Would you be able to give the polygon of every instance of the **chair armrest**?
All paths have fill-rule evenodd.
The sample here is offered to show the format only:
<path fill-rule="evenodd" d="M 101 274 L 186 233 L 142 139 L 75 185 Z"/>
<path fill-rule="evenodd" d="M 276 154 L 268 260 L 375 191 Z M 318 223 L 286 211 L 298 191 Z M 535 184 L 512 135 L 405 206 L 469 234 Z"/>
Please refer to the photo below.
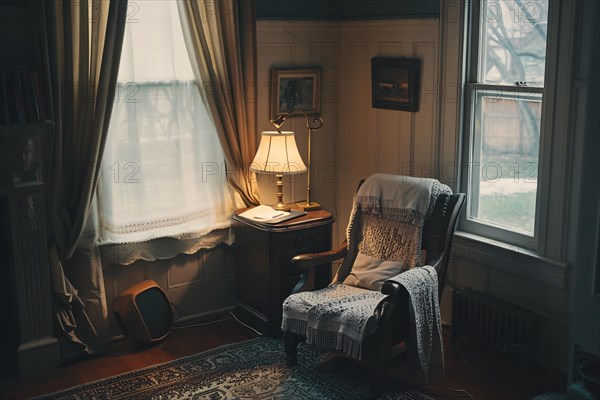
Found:
<path fill-rule="evenodd" d="M 396 282 L 390 281 L 385 281 L 381 288 L 381 292 L 382 294 L 391 295 L 396 295 L 400 293 L 403 288 L 404 290 L 403 286 Z"/>
<path fill-rule="evenodd" d="M 381 294 L 392 295 L 397 295 L 401 290 L 407 291 L 404 287 L 398 283 L 391 280 L 389 280 L 384 282 L 381 289 Z M 439 275 L 439 271 L 442 267 L 443 261 L 443 252 L 432 264 L 428 264 L 435 269 L 437 274 Z"/>
<path fill-rule="evenodd" d="M 321 264 L 326 264 L 345 257 L 347 252 L 347 245 L 346 241 L 337 248 L 329 251 L 318 253 L 303 254 L 293 257 L 291 261 L 297 268 L 302 269 L 309 269 Z"/>
<path fill-rule="evenodd" d="M 297 255 L 290 261 L 294 266 L 303 271 L 300 280 L 293 289 L 291 293 L 297 293 L 303 291 L 312 291 L 315 287 L 315 271 L 317 267 L 322 265 L 327 266 L 333 261 L 343 258 L 347 252 L 347 244 L 345 242 L 337 248 L 326 252 L 306 254 Z"/>

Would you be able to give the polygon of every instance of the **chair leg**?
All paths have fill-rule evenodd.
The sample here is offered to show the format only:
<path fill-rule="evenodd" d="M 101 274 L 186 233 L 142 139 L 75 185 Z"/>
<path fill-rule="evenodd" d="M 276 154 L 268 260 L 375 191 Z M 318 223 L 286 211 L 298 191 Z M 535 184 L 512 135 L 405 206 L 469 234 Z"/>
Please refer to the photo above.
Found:
<path fill-rule="evenodd" d="M 304 341 L 304 337 L 300 335 L 287 331 L 283 333 L 284 344 L 284 348 L 286 356 L 286 364 L 289 366 L 293 366 L 297 365 L 297 348 L 299 344 Z"/>

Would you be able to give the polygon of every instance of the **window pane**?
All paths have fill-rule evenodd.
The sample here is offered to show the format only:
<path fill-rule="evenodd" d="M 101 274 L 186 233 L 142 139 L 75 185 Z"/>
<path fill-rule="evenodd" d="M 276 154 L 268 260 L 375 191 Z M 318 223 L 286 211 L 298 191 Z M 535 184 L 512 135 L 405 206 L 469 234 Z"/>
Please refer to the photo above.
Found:
<path fill-rule="evenodd" d="M 543 86 L 545 64 L 548 12 L 548 0 L 520 1 L 484 1 L 482 12 L 482 47 L 480 65 L 480 82 L 508 84 L 512 85 L 516 82 L 526 82 L 531 86 Z"/>
<path fill-rule="evenodd" d="M 185 43 L 177 8 L 177 3 L 173 1 L 162 1 L 155 0 L 136 3 L 134 20 L 126 25 L 124 38 L 123 53 L 120 62 L 118 82 L 168 82 L 174 80 L 193 80 L 194 76 Z"/>
<path fill-rule="evenodd" d="M 200 238 L 212 231 L 230 227 L 230 214 L 242 205 L 239 197 L 228 185 L 224 154 L 220 145 L 216 128 L 194 79 L 191 63 L 186 48 L 175 1 L 147 1 L 140 3 L 135 16 L 139 20 L 126 26 L 116 94 L 103 158 L 102 171 L 98 182 L 99 220 L 102 228 L 100 239 L 101 243 L 133 243 L 164 237 L 183 239 Z"/>
<path fill-rule="evenodd" d="M 488 91 L 476 91 L 477 106 L 475 110 L 473 160 L 471 171 L 471 201 L 469 217 L 477 221 L 500 226 L 521 232 L 533 236 L 534 229 L 539 150 L 539 139 L 541 112 L 541 95 L 531 94 L 492 93 Z"/>

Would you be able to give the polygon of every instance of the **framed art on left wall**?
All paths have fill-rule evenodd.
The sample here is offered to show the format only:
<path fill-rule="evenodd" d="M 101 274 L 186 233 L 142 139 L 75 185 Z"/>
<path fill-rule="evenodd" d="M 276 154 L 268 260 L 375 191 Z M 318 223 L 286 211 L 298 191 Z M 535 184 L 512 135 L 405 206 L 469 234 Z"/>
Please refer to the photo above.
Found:
<path fill-rule="evenodd" d="M 319 68 L 285 69 L 273 68 L 271 75 L 271 83 L 272 87 L 271 100 L 271 113 L 270 118 L 275 118 L 280 115 L 284 115 L 294 109 L 299 109 L 304 111 L 309 114 L 316 113 L 320 113 L 320 97 L 321 71 Z"/>

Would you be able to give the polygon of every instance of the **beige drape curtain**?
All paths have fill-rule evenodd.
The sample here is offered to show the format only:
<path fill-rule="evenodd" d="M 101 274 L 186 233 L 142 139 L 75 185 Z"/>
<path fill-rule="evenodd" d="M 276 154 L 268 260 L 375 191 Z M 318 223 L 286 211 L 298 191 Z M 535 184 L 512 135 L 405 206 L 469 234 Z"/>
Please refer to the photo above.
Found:
<path fill-rule="evenodd" d="M 258 91 L 256 77 L 256 25 L 254 0 L 191 0 L 178 2 L 178 6 L 187 48 L 191 58 L 195 76 L 200 85 L 201 94 L 205 98 L 218 133 L 226 157 L 228 182 L 239 193 L 246 205 L 259 205 L 259 196 L 254 174 L 248 170 L 256 151 L 256 108 Z"/>
<path fill-rule="evenodd" d="M 98 177 L 115 91 L 127 13 L 127 0 L 79 0 L 75 1 L 47 0 L 45 4 L 48 51 L 52 93 L 51 111 L 55 126 L 55 135 L 50 141 L 48 166 L 53 170 L 52 178 L 47 180 L 51 235 L 58 251 L 51 250 L 51 269 L 56 302 L 55 310 L 62 332 L 57 332 L 65 344 L 74 344 L 72 351 L 63 345 L 63 354 L 75 355 L 80 350 L 92 350 L 110 337 L 107 321 L 106 299 L 104 293 L 102 269 L 97 247 L 81 236 L 93 205 L 92 200 Z"/>

